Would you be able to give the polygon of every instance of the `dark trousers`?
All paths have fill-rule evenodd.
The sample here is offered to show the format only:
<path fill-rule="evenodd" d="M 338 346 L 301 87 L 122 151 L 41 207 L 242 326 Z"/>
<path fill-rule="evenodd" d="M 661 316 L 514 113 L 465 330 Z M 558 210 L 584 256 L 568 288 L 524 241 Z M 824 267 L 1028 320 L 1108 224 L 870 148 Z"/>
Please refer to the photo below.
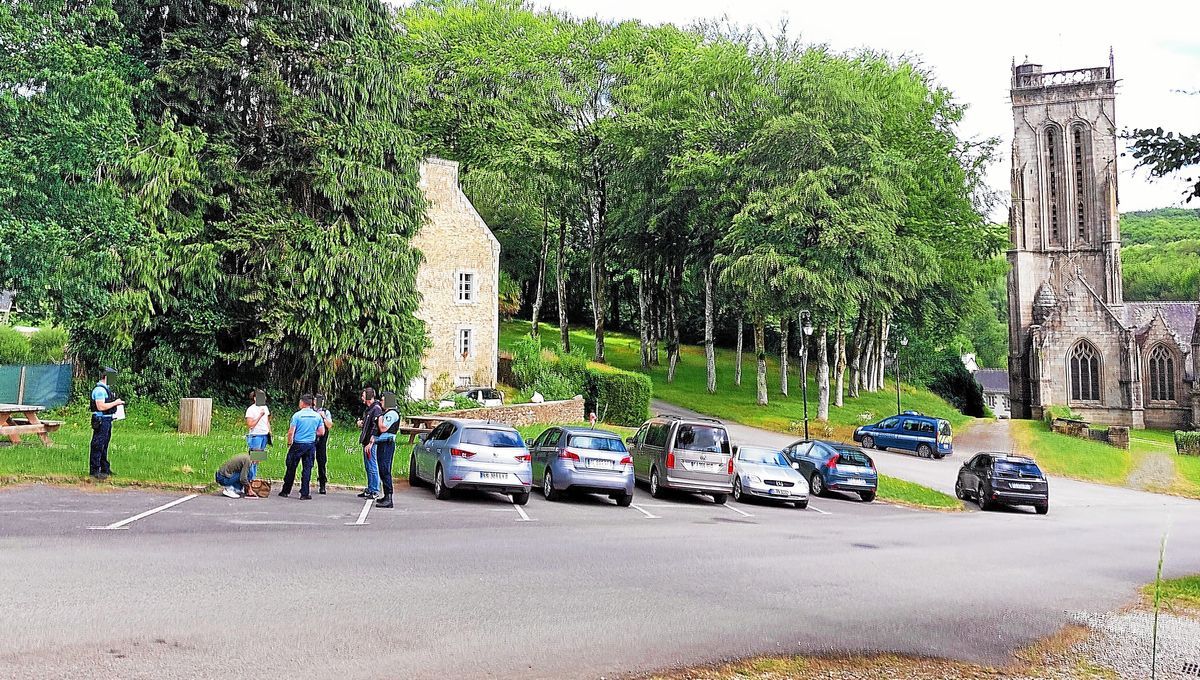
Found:
<path fill-rule="evenodd" d="M 310 484 L 315 455 L 315 446 L 314 442 L 303 443 L 294 441 L 287 453 L 285 474 L 281 491 L 284 495 L 290 493 L 294 483 L 297 465 L 302 464 L 300 491 L 301 496 L 310 496 Z"/>
<path fill-rule="evenodd" d="M 382 486 L 382 490 L 385 497 L 391 497 L 393 493 L 393 472 L 392 472 L 395 450 L 395 439 L 391 440 L 376 440 L 376 452 L 379 469 L 379 474 Z"/>
<path fill-rule="evenodd" d="M 327 481 L 327 453 L 328 435 L 317 437 L 315 445 L 315 459 L 317 470 L 317 478 L 320 488 L 325 488 Z"/>
<path fill-rule="evenodd" d="M 93 476 L 100 474 L 111 474 L 108 456 L 108 452 L 111 436 L 113 422 L 111 417 L 99 417 L 93 416 L 93 433 L 90 446 L 89 474 Z"/>

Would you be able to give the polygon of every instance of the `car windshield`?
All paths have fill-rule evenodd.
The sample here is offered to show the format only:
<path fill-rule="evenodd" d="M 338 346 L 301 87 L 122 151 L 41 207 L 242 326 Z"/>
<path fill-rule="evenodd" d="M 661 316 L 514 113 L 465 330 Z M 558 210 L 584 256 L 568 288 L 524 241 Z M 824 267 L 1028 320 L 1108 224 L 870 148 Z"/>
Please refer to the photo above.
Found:
<path fill-rule="evenodd" d="M 481 428 L 468 428 L 463 431 L 460 439 L 461 443 L 499 448 L 523 448 L 524 444 L 520 435 L 516 431 L 508 430 Z"/>
<path fill-rule="evenodd" d="M 1042 472 L 1036 464 L 1029 462 L 1017 462 L 1013 461 L 997 460 L 995 463 L 995 471 L 997 475 L 1004 476 L 1023 476 L 1042 477 Z"/>
<path fill-rule="evenodd" d="M 870 459 L 860 451 L 853 449 L 847 449 L 839 448 L 837 451 L 839 456 L 838 465 L 846 465 L 867 467 L 871 467 Z"/>
<path fill-rule="evenodd" d="M 677 447 L 693 451 L 715 453 L 730 453 L 730 445 L 724 428 L 700 425 L 684 425 L 679 427 L 675 441 Z"/>
<path fill-rule="evenodd" d="M 743 447 L 739 449 L 738 459 L 748 463 L 785 466 L 789 466 L 789 463 L 785 456 L 779 451 L 771 449 Z"/>
<path fill-rule="evenodd" d="M 618 438 L 605 436 L 583 435 L 570 435 L 568 442 L 568 447 L 599 451 L 620 452 L 627 452 L 624 443 Z"/>

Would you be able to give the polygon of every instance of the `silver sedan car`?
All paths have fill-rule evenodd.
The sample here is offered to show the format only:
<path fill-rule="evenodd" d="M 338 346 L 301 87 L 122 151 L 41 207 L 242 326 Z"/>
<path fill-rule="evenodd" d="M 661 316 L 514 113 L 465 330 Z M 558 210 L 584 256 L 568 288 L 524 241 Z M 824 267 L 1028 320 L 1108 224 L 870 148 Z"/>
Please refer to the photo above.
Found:
<path fill-rule="evenodd" d="M 799 509 L 807 509 L 809 497 L 809 485 L 806 479 L 794 469 L 781 451 L 769 447 L 739 446 L 734 457 L 734 475 L 733 498 L 742 503 L 752 497 L 792 503 Z"/>
<path fill-rule="evenodd" d="M 441 500 L 448 499 L 454 489 L 467 489 L 496 492 L 510 495 L 513 503 L 524 506 L 529 500 L 532 479 L 530 454 L 520 434 L 510 426 L 491 422 L 453 419 L 444 421 L 415 445 L 410 459 L 409 482 L 414 486 L 422 482 L 432 484 L 435 497 Z"/>

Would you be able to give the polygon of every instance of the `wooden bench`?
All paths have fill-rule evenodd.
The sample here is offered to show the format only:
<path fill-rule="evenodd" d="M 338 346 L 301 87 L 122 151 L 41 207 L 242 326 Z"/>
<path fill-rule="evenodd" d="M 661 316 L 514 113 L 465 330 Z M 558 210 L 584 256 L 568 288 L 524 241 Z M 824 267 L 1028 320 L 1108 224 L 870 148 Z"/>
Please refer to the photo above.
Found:
<path fill-rule="evenodd" d="M 63 421 L 43 421 L 38 417 L 38 413 L 44 410 L 42 406 L 0 404 L 0 437 L 6 437 L 13 445 L 21 443 L 21 435 L 37 435 L 44 445 L 48 446 L 52 445 L 49 434 L 56 431 L 63 425 Z"/>

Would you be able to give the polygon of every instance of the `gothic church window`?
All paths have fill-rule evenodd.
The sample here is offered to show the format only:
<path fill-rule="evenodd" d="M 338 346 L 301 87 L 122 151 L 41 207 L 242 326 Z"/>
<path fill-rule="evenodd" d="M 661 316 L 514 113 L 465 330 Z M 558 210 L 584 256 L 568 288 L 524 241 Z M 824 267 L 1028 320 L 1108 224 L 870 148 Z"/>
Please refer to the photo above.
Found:
<path fill-rule="evenodd" d="M 1070 400 L 1075 401 L 1100 401 L 1100 354 L 1092 344 L 1086 341 L 1080 341 L 1072 350 L 1069 357 L 1069 378 Z"/>
<path fill-rule="evenodd" d="M 1075 201 L 1074 218 L 1077 239 L 1081 241 L 1088 241 L 1087 218 L 1087 200 L 1090 189 L 1088 183 L 1086 171 L 1090 164 L 1090 137 L 1084 125 L 1075 125 L 1072 129 L 1072 142 L 1074 177 L 1074 197 Z"/>
<path fill-rule="evenodd" d="M 1054 245 L 1062 245 L 1062 222 L 1066 217 L 1062 211 L 1063 189 L 1063 141 L 1056 128 L 1050 127 L 1045 130 L 1047 161 L 1047 194 L 1049 213 L 1050 243 Z"/>
<path fill-rule="evenodd" d="M 1175 368 L 1174 355 L 1165 345 L 1159 344 L 1150 352 L 1149 363 L 1150 395 L 1151 401 L 1175 401 Z"/>

